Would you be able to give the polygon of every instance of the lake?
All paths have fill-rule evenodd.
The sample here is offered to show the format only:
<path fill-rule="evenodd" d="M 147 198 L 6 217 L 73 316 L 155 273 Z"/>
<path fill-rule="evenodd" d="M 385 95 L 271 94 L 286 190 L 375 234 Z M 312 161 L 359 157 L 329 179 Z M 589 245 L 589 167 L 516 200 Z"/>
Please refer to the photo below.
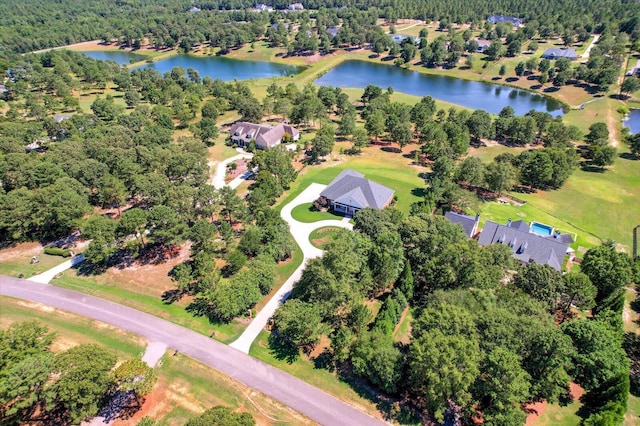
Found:
<path fill-rule="evenodd" d="M 561 104 L 547 97 L 526 91 L 493 84 L 467 80 L 446 76 L 425 74 L 400 68 L 394 66 L 355 60 L 348 60 L 335 67 L 319 78 L 314 81 L 317 85 L 335 86 L 345 88 L 364 88 L 371 83 L 384 89 L 390 86 L 396 91 L 422 97 L 428 95 L 436 99 L 457 104 L 472 109 L 481 109 L 493 114 L 497 114 L 506 106 L 511 106 L 515 111 L 516 115 L 523 115 L 532 109 L 556 116 L 563 114 Z"/>
<path fill-rule="evenodd" d="M 185 70 L 192 68 L 198 71 L 201 77 L 209 76 L 213 79 L 220 79 L 224 81 L 231 81 L 235 79 L 241 80 L 277 77 L 295 75 L 302 71 L 304 67 L 292 66 L 267 62 L 235 60 L 217 56 L 205 57 L 186 55 L 177 55 L 149 64 L 144 64 L 139 68 L 151 68 L 156 70 L 162 74 L 166 72 L 170 72 L 174 67 L 181 67 Z"/>
<path fill-rule="evenodd" d="M 623 121 L 623 125 L 629 128 L 631 134 L 640 133 L 640 109 L 631 109 L 627 117 Z"/>
<path fill-rule="evenodd" d="M 135 54 L 125 50 L 119 51 L 114 51 L 110 50 L 108 51 L 97 51 L 81 52 L 85 55 L 97 60 L 104 60 L 102 61 L 110 60 L 115 62 L 121 65 L 127 65 L 132 62 L 136 62 L 144 60 L 146 56 Z"/>

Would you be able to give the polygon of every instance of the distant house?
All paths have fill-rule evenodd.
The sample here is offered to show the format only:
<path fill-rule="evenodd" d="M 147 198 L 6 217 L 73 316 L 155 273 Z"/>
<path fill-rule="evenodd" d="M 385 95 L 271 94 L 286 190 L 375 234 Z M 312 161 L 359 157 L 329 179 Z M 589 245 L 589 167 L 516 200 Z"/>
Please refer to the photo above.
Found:
<path fill-rule="evenodd" d="M 449 220 L 450 222 L 461 225 L 464 230 L 465 234 L 470 238 L 474 237 L 476 233 L 478 227 L 479 221 L 479 213 L 475 217 L 450 211 L 445 214 L 445 218 Z"/>
<path fill-rule="evenodd" d="M 523 25 L 523 20 L 519 18 L 511 16 L 499 15 L 492 15 L 488 17 L 487 21 L 493 24 L 504 23 L 510 23 L 516 27 Z"/>
<path fill-rule="evenodd" d="M 326 29 L 326 33 L 328 33 L 332 38 L 336 37 L 339 31 L 340 30 L 336 27 L 330 27 Z"/>
<path fill-rule="evenodd" d="M 253 10 L 260 12 L 263 11 L 269 11 L 267 12 L 273 11 L 273 7 L 267 5 L 262 3 L 257 3 L 254 8 Z"/>
<path fill-rule="evenodd" d="M 288 10 L 293 11 L 300 11 L 304 10 L 304 7 L 302 3 L 293 3 L 288 6 Z"/>
<path fill-rule="evenodd" d="M 321 192 L 320 196 L 328 200 L 330 205 L 335 211 L 349 215 L 353 215 L 360 210 L 369 207 L 377 209 L 382 209 L 390 204 L 393 199 L 394 191 L 384 186 L 364 178 L 364 175 L 353 170 L 345 169 Z"/>
<path fill-rule="evenodd" d="M 478 238 L 478 243 L 483 246 L 494 244 L 500 244 L 507 245 L 512 251 L 514 257 L 524 263 L 534 262 L 543 265 L 549 265 L 560 272 L 565 255 L 572 250 L 568 246 L 573 242 L 573 238 L 567 234 L 553 233 L 550 229 L 550 235 L 546 236 L 538 235 L 532 231 L 532 226 L 521 220 L 513 221 L 509 220 L 505 226 L 491 221 L 487 221 Z"/>
<path fill-rule="evenodd" d="M 419 40 L 409 35 L 403 34 L 395 34 L 391 36 L 393 42 L 400 44 L 406 39 L 411 37 L 414 41 L 414 43 L 418 42 L 419 44 Z"/>
<path fill-rule="evenodd" d="M 240 147 L 248 147 L 253 139 L 255 143 L 256 148 L 261 149 L 267 149 L 281 144 L 283 139 L 286 134 L 290 135 L 293 141 L 297 141 L 300 136 L 299 131 L 288 124 L 280 123 L 275 126 L 264 125 L 245 122 L 236 122 L 231 128 L 230 132 L 231 140 Z"/>
<path fill-rule="evenodd" d="M 4 93 L 8 92 L 8 90 L 5 85 L 0 85 L 0 94 L 4 94 Z"/>
<path fill-rule="evenodd" d="M 633 76 L 637 74 L 640 69 L 640 59 L 638 59 L 634 68 L 633 68 L 625 74 L 627 75 L 625 76 Z"/>
<path fill-rule="evenodd" d="M 475 39 L 476 42 L 478 47 L 477 47 L 476 51 L 480 53 L 484 53 L 487 48 L 491 45 L 491 41 L 487 40 L 477 39 Z"/>
<path fill-rule="evenodd" d="M 201 9 L 195 6 L 193 7 L 188 11 L 191 13 L 197 13 L 201 11 Z"/>
<path fill-rule="evenodd" d="M 561 58 L 565 58 L 570 60 L 574 60 L 578 59 L 578 55 L 574 49 L 549 48 L 542 54 L 542 58 L 550 60 L 553 60 Z"/>
<path fill-rule="evenodd" d="M 65 120 L 67 120 L 71 118 L 71 116 L 65 115 L 54 115 L 53 119 L 58 123 L 60 123 Z"/>

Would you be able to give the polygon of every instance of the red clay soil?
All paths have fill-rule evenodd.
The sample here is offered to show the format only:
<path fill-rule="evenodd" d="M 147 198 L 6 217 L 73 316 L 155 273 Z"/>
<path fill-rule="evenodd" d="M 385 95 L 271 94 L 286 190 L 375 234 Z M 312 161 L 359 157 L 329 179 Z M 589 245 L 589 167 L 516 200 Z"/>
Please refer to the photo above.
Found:
<path fill-rule="evenodd" d="M 248 165 L 246 160 L 242 159 L 233 162 L 238 166 L 234 169 L 227 166 L 227 172 L 225 176 L 225 181 L 229 182 L 244 173 L 248 170 Z"/>

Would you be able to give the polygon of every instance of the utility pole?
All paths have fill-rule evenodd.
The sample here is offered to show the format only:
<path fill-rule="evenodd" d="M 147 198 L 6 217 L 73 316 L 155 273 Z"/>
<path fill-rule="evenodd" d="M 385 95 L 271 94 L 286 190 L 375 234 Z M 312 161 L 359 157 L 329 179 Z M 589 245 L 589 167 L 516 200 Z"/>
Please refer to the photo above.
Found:
<path fill-rule="evenodd" d="M 638 260 L 638 242 L 639 244 L 638 237 L 638 232 L 640 228 L 640 225 L 638 225 L 634 228 L 633 233 L 633 257 L 634 261 Z"/>

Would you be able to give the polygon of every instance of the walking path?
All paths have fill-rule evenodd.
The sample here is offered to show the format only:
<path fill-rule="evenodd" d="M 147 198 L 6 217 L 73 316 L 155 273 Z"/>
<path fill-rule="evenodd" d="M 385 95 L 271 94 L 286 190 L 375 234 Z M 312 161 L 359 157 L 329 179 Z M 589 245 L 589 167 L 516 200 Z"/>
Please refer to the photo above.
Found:
<path fill-rule="evenodd" d="M 10 277 L 0 276 L 0 294 L 44 304 L 91 318 L 137 334 L 151 341 L 165 342 L 168 346 L 225 374 L 285 404 L 321 424 L 336 426 L 369 425 L 379 425 L 383 422 L 307 383 L 259 360 L 253 358 L 201 334 L 149 314 L 115 303 L 86 294 L 54 286 L 41 284 Z"/>
<path fill-rule="evenodd" d="M 323 251 L 313 246 L 309 239 L 310 235 L 314 230 L 322 227 L 331 226 L 352 229 L 353 225 L 343 220 L 326 220 L 310 223 L 305 223 L 295 220 L 291 213 L 293 208 L 301 204 L 312 202 L 318 198 L 321 192 L 326 186 L 316 183 L 312 183 L 301 193 L 281 210 L 281 217 L 290 225 L 290 231 L 303 253 L 303 260 L 301 264 L 285 282 L 276 293 L 256 316 L 239 338 L 230 344 L 231 347 L 248 354 L 252 343 L 263 329 L 278 307 L 288 298 L 294 285 L 300 278 L 308 260 L 322 256 Z"/>
<path fill-rule="evenodd" d="M 38 275 L 28 278 L 29 281 L 45 284 L 49 284 L 51 280 L 61 273 L 67 270 L 84 261 L 84 254 L 78 254 L 70 259 Z"/>

